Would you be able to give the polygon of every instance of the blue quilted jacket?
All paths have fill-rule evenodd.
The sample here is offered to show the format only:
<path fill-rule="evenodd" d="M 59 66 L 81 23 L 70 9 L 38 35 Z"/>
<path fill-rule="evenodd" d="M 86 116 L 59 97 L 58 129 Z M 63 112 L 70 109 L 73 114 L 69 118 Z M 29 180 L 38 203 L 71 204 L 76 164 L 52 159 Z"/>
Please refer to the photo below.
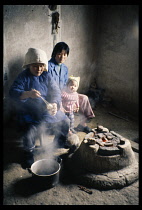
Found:
<path fill-rule="evenodd" d="M 35 124 L 40 122 L 55 123 L 60 121 L 66 118 L 65 114 L 59 110 L 61 99 L 61 94 L 60 90 L 58 86 L 51 76 L 49 72 L 44 71 L 40 76 L 33 76 L 28 68 L 20 73 L 13 83 L 9 91 L 9 95 L 16 101 L 16 107 L 18 119 L 20 124 L 27 123 L 31 123 Z M 39 91 L 40 91 L 42 97 L 48 101 L 52 103 L 57 103 L 58 109 L 57 113 L 55 116 L 51 116 L 48 112 L 46 108 L 46 106 L 42 99 L 40 97 L 34 99 L 30 98 L 22 100 L 19 99 L 19 98 L 23 91 L 30 91 L 31 89 L 35 89 Z"/>
<path fill-rule="evenodd" d="M 58 69 L 58 65 L 54 58 L 51 58 L 48 62 L 48 70 L 52 77 L 53 77 L 60 89 L 61 90 L 65 87 L 68 79 L 68 69 L 66 65 L 65 64 L 61 64 L 61 67 L 60 76 L 57 70 Z"/>

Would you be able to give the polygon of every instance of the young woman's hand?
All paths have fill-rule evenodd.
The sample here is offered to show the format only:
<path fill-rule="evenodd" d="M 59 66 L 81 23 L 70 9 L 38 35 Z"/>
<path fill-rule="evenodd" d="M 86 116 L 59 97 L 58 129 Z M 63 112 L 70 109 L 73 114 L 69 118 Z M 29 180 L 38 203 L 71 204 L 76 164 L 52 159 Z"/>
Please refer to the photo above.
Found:
<path fill-rule="evenodd" d="M 75 107 L 77 106 L 75 104 L 73 108 L 74 110 L 73 111 L 77 113 L 79 111 L 79 107 Z"/>
<path fill-rule="evenodd" d="M 77 107 L 74 112 L 78 112 L 79 111 L 79 107 Z"/>

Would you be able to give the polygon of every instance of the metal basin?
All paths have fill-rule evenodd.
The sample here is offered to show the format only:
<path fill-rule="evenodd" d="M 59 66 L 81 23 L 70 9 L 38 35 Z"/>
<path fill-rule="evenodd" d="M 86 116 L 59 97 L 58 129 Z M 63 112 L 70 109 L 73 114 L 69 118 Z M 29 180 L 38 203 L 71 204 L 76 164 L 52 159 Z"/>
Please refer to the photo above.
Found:
<path fill-rule="evenodd" d="M 59 164 L 55 159 L 42 159 L 37 161 L 32 164 L 31 169 L 32 175 L 35 181 L 35 183 L 38 187 L 45 188 L 54 187 L 57 183 L 58 185 L 59 179 L 59 172 L 61 168 L 60 162 Z"/>

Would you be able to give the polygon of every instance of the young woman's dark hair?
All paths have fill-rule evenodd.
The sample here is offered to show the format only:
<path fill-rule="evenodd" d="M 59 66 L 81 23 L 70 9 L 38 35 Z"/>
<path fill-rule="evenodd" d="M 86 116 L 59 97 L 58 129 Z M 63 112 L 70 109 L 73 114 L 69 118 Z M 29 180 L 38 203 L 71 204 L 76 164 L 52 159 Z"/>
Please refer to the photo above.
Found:
<path fill-rule="evenodd" d="M 55 58 L 56 54 L 62 52 L 60 51 L 65 50 L 67 54 L 68 57 L 69 53 L 69 46 L 64 42 L 60 42 L 56 44 L 53 50 L 51 57 L 54 58 Z"/>

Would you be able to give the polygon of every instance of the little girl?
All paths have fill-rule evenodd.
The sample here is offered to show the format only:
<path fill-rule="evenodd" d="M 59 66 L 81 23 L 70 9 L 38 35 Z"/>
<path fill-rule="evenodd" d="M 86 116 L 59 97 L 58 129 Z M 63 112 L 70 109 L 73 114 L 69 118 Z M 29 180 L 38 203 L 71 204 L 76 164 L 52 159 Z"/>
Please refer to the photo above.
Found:
<path fill-rule="evenodd" d="M 69 117 L 70 121 L 70 132 L 75 133 L 77 132 L 74 129 L 74 112 L 78 112 L 79 110 L 79 99 L 77 91 L 78 87 L 79 87 L 80 77 L 76 77 L 70 76 L 66 85 L 66 87 L 62 92 L 62 108 L 66 115 Z"/>

